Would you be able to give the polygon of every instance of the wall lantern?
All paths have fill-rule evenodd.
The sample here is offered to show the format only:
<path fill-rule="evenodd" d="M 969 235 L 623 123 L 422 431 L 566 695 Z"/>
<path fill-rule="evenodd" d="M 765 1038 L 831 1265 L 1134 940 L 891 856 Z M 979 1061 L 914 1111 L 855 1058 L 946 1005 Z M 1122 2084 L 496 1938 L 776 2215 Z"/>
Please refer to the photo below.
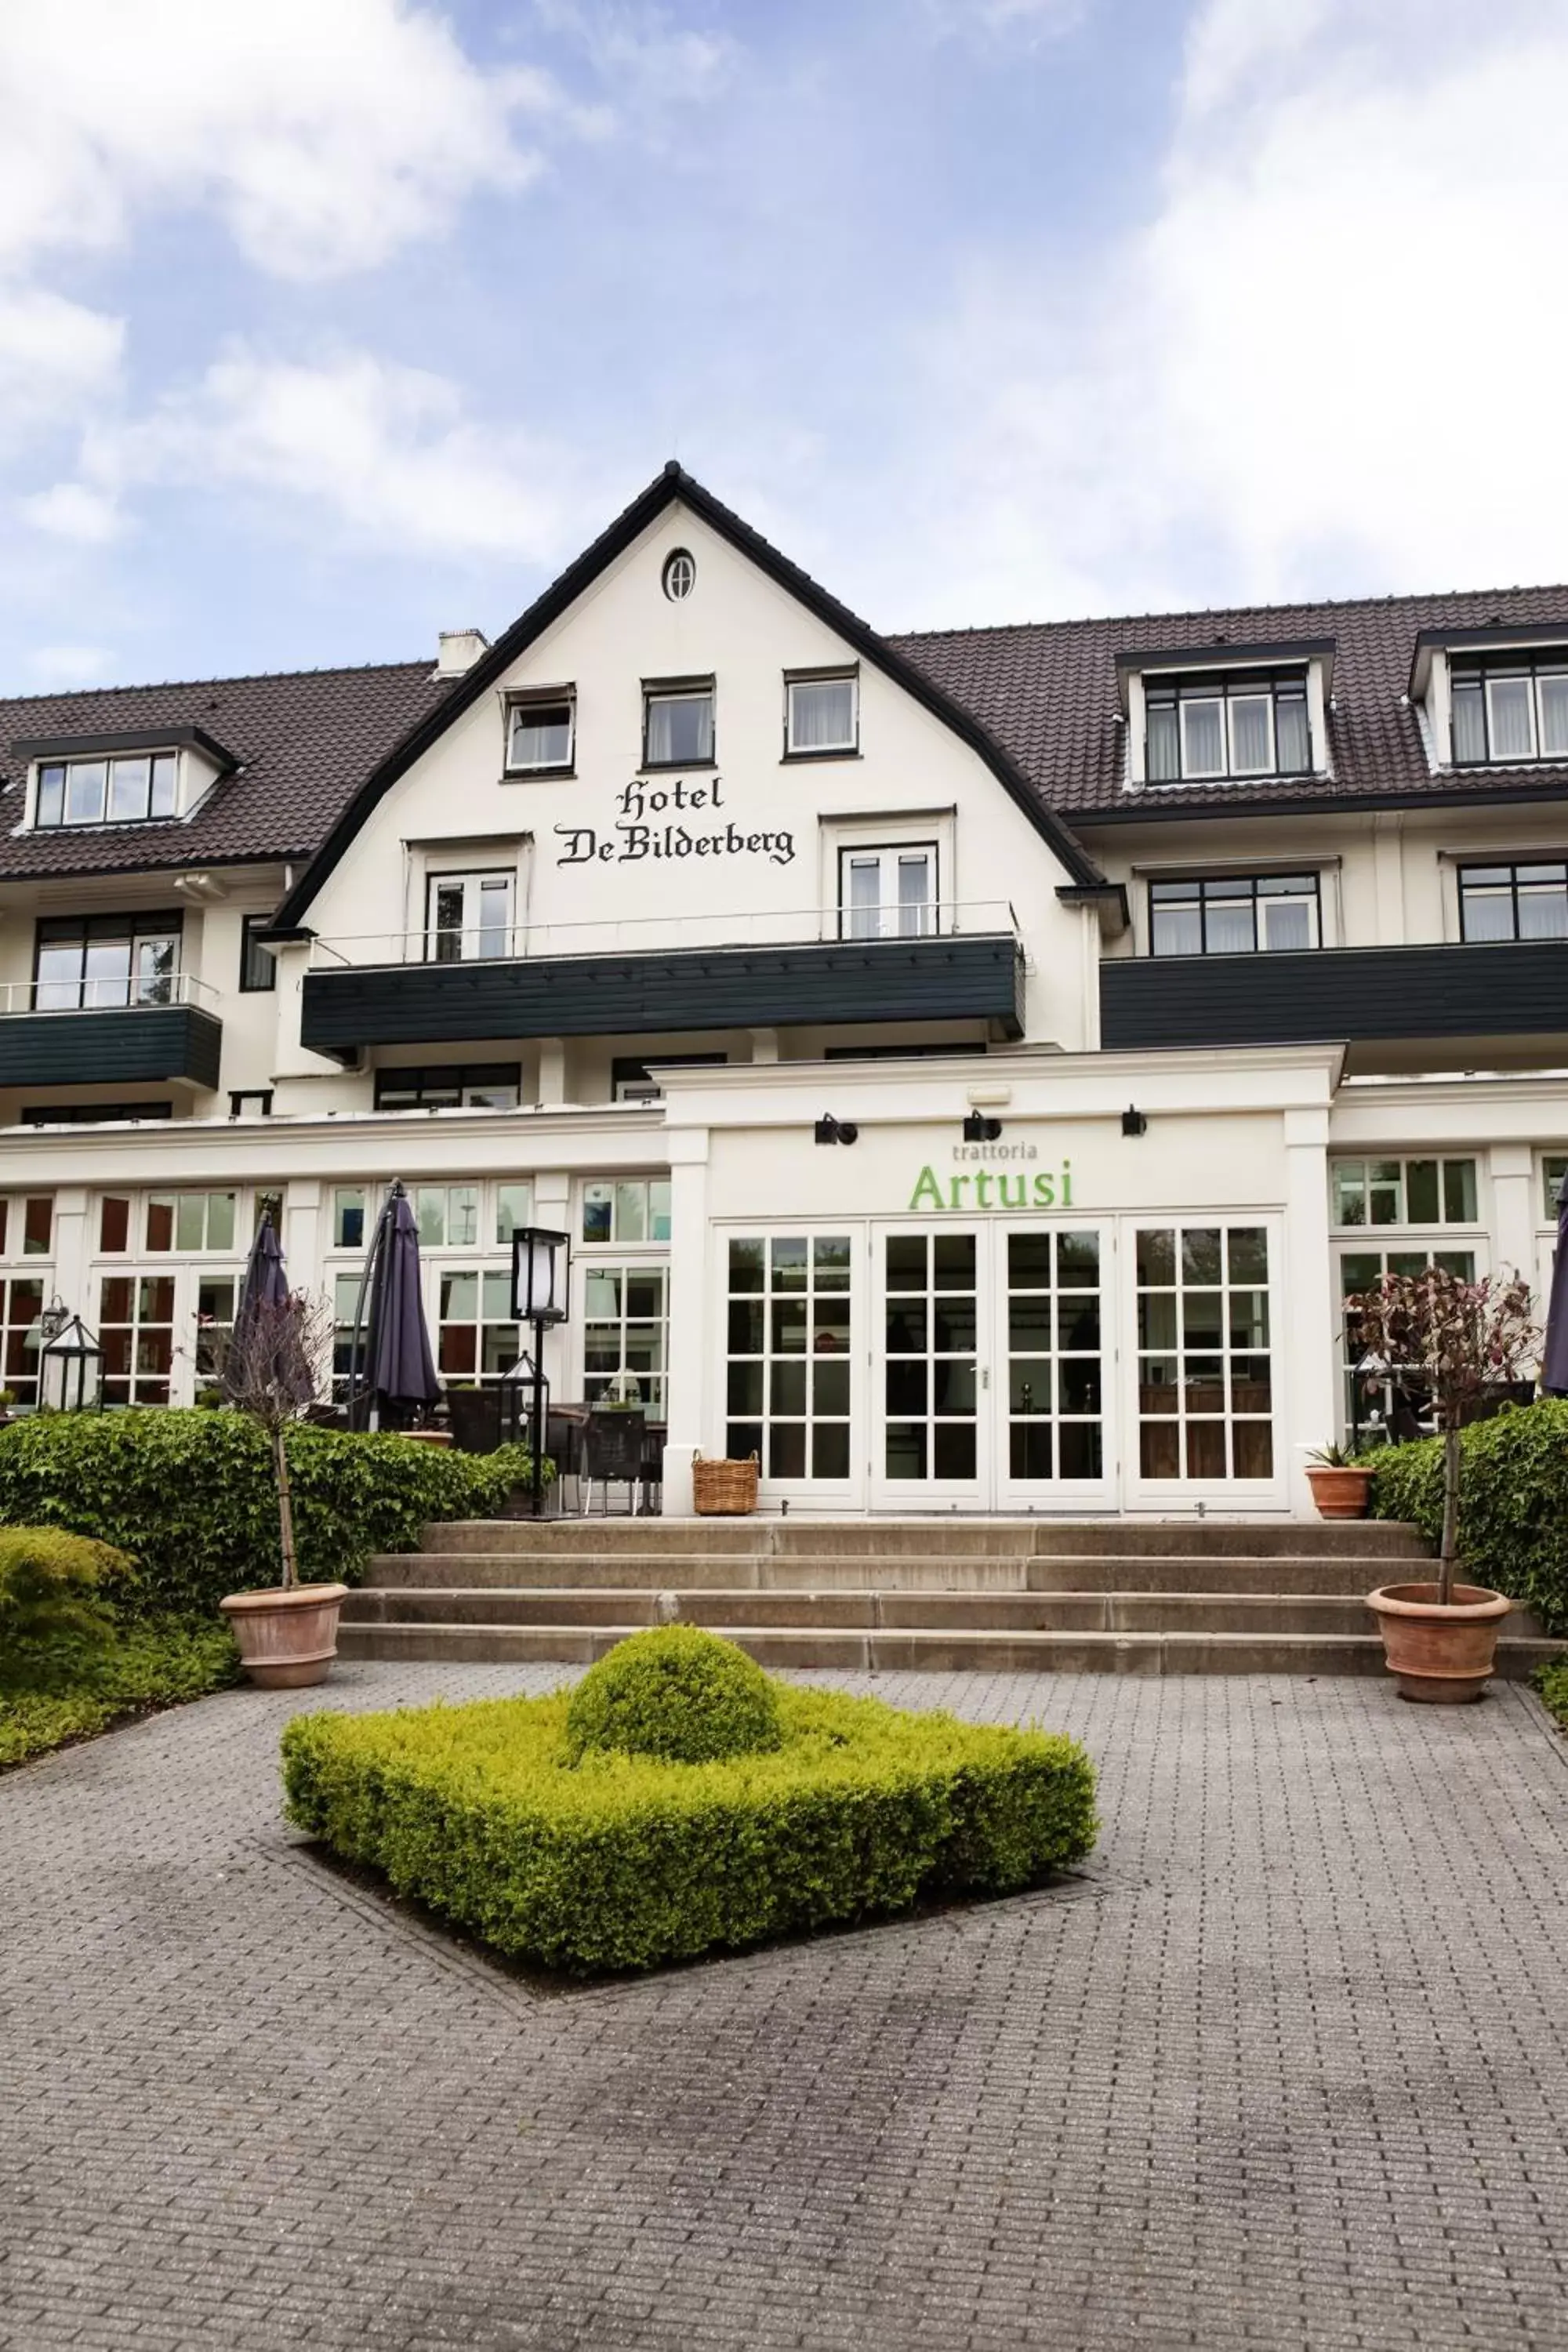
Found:
<path fill-rule="evenodd" d="M 1130 1107 L 1121 1114 L 1121 1131 L 1124 1137 L 1140 1137 L 1147 1131 L 1149 1122 L 1146 1115 L 1134 1107 Z"/>
<path fill-rule="evenodd" d="M 40 1339 L 39 1365 L 39 1402 L 44 1409 L 54 1411 L 78 1411 L 100 1407 L 102 1349 L 79 1316 L 71 1315 L 48 1337 Z"/>
<path fill-rule="evenodd" d="M 570 1237 L 563 1232 L 528 1227 L 519 1229 L 513 1234 L 512 1311 L 514 1316 L 537 1327 L 565 1320 L 568 1315 Z"/>
<path fill-rule="evenodd" d="M 815 1139 L 817 1145 L 853 1145 L 858 1141 L 858 1129 L 855 1123 L 841 1121 L 830 1114 L 820 1117 L 815 1123 Z"/>
<path fill-rule="evenodd" d="M 1003 1132 L 1002 1121 L 973 1109 L 965 1117 L 963 1123 L 963 1138 L 965 1142 L 976 1143 L 995 1141 Z"/>

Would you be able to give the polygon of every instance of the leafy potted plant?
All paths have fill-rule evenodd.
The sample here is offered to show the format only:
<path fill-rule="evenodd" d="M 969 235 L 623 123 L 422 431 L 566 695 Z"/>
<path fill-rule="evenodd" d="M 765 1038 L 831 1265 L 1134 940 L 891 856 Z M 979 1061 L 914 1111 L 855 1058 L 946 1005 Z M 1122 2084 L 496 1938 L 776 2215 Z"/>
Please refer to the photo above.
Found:
<path fill-rule="evenodd" d="M 339 1616 L 348 1588 L 341 1583 L 300 1582 L 287 1449 L 287 1431 L 315 1397 L 317 1367 L 330 1339 L 331 1309 L 300 1293 L 247 1298 L 222 1353 L 223 1392 L 232 1405 L 249 1415 L 266 1432 L 271 1447 L 279 1508 L 280 1578 L 277 1587 L 230 1594 L 219 1603 L 235 1634 L 248 1678 L 263 1687 L 300 1687 L 323 1681 L 335 1656 Z"/>
<path fill-rule="evenodd" d="M 1362 1518 L 1367 1514 L 1372 1473 L 1358 1464 L 1351 1454 L 1334 1443 L 1311 1452 L 1308 1457 L 1307 1477 L 1320 1517 L 1326 1519 Z"/>
<path fill-rule="evenodd" d="M 1500 1625 L 1512 1605 L 1505 1595 L 1454 1579 L 1458 1545 L 1461 1427 L 1480 1400 L 1501 1384 L 1515 1382 L 1537 1352 L 1541 1334 L 1532 1316 L 1531 1285 L 1521 1276 L 1471 1282 L 1431 1264 L 1414 1275 L 1385 1275 L 1376 1288 L 1346 1300 L 1346 1314 L 1356 1318 L 1363 1366 L 1400 1371 L 1425 1386 L 1443 1436 L 1444 1501 L 1440 1548 L 1435 1580 L 1386 1585 L 1368 1596 L 1384 1640 L 1386 1662 L 1405 1698 L 1451 1703 L 1478 1698 L 1492 1670 Z"/>

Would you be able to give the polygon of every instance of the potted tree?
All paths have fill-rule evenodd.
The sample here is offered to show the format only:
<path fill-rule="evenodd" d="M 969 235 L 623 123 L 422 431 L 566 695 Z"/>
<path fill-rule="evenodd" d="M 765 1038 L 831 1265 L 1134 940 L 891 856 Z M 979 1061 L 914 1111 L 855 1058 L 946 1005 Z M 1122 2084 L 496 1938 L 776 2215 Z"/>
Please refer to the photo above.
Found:
<path fill-rule="evenodd" d="M 316 1370 L 331 1335 L 331 1309 L 300 1293 L 247 1299 L 222 1351 L 223 1391 L 229 1403 L 256 1421 L 267 1433 L 270 1446 L 279 1511 L 280 1578 L 276 1587 L 230 1594 L 220 1602 L 237 1639 L 249 1680 L 265 1687 L 299 1687 L 324 1681 L 335 1656 L 339 1616 L 348 1588 L 341 1583 L 303 1583 L 300 1580 L 287 1450 L 287 1431 L 315 1398 Z"/>
<path fill-rule="evenodd" d="M 1306 1475 L 1320 1516 L 1325 1519 L 1361 1518 L 1366 1515 L 1372 1473 L 1335 1443 L 1310 1453 Z"/>
<path fill-rule="evenodd" d="M 1492 1670 L 1499 1629 L 1512 1605 L 1504 1594 L 1456 1581 L 1460 1492 L 1460 1429 L 1485 1395 L 1516 1381 L 1537 1352 L 1541 1334 L 1532 1316 L 1531 1286 L 1522 1276 L 1471 1282 L 1431 1264 L 1414 1275 L 1385 1275 L 1376 1288 L 1345 1301 L 1347 1315 L 1357 1317 L 1364 1360 L 1408 1373 L 1424 1383 L 1442 1434 L 1444 1486 L 1441 1540 L 1435 1580 L 1386 1585 L 1368 1596 L 1383 1637 L 1387 1665 L 1406 1699 L 1452 1703 L 1478 1698 Z"/>

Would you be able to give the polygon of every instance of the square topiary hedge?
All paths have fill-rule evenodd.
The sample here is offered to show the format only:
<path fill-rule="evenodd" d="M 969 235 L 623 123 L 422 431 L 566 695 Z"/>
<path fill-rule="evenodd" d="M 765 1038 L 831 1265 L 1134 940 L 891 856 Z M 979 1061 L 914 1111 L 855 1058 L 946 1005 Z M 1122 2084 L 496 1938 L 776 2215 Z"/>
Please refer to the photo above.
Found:
<path fill-rule="evenodd" d="M 908 1908 L 921 1894 L 1016 1892 L 1083 1858 L 1096 1839 L 1093 1766 L 1078 1744 L 1061 1735 L 969 1725 L 944 1714 L 908 1714 L 874 1700 L 777 1684 L 780 1745 L 702 1763 L 581 1747 L 567 1736 L 571 1693 L 366 1716 L 319 1713 L 294 1718 L 282 1738 L 289 1819 L 504 1953 L 575 1973 L 645 1968 L 796 1931 Z"/>

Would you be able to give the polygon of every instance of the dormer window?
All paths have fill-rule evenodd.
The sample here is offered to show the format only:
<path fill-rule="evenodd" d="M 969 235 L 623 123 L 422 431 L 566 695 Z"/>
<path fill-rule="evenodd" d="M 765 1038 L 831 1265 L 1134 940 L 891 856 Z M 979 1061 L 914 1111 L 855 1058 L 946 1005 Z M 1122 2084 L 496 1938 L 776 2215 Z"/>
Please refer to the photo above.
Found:
<path fill-rule="evenodd" d="M 1149 676 L 1143 680 L 1146 730 L 1145 780 L 1152 784 L 1310 773 L 1312 764 L 1306 671 L 1300 669 L 1273 673 L 1247 670 L 1226 675 Z"/>
<path fill-rule="evenodd" d="M 36 821 L 37 827 L 71 826 L 174 817 L 177 805 L 177 754 L 172 751 L 102 758 L 39 762 Z"/>
<path fill-rule="evenodd" d="M 569 688 L 518 698 L 510 704 L 507 767 L 510 773 L 545 774 L 570 774 L 574 762 L 574 696 Z"/>
<path fill-rule="evenodd" d="M 1453 657 L 1450 664 L 1452 754 L 1455 764 L 1515 763 L 1568 758 L 1568 648 L 1560 647 L 1533 656 L 1528 653 L 1501 654 L 1489 658 Z"/>

